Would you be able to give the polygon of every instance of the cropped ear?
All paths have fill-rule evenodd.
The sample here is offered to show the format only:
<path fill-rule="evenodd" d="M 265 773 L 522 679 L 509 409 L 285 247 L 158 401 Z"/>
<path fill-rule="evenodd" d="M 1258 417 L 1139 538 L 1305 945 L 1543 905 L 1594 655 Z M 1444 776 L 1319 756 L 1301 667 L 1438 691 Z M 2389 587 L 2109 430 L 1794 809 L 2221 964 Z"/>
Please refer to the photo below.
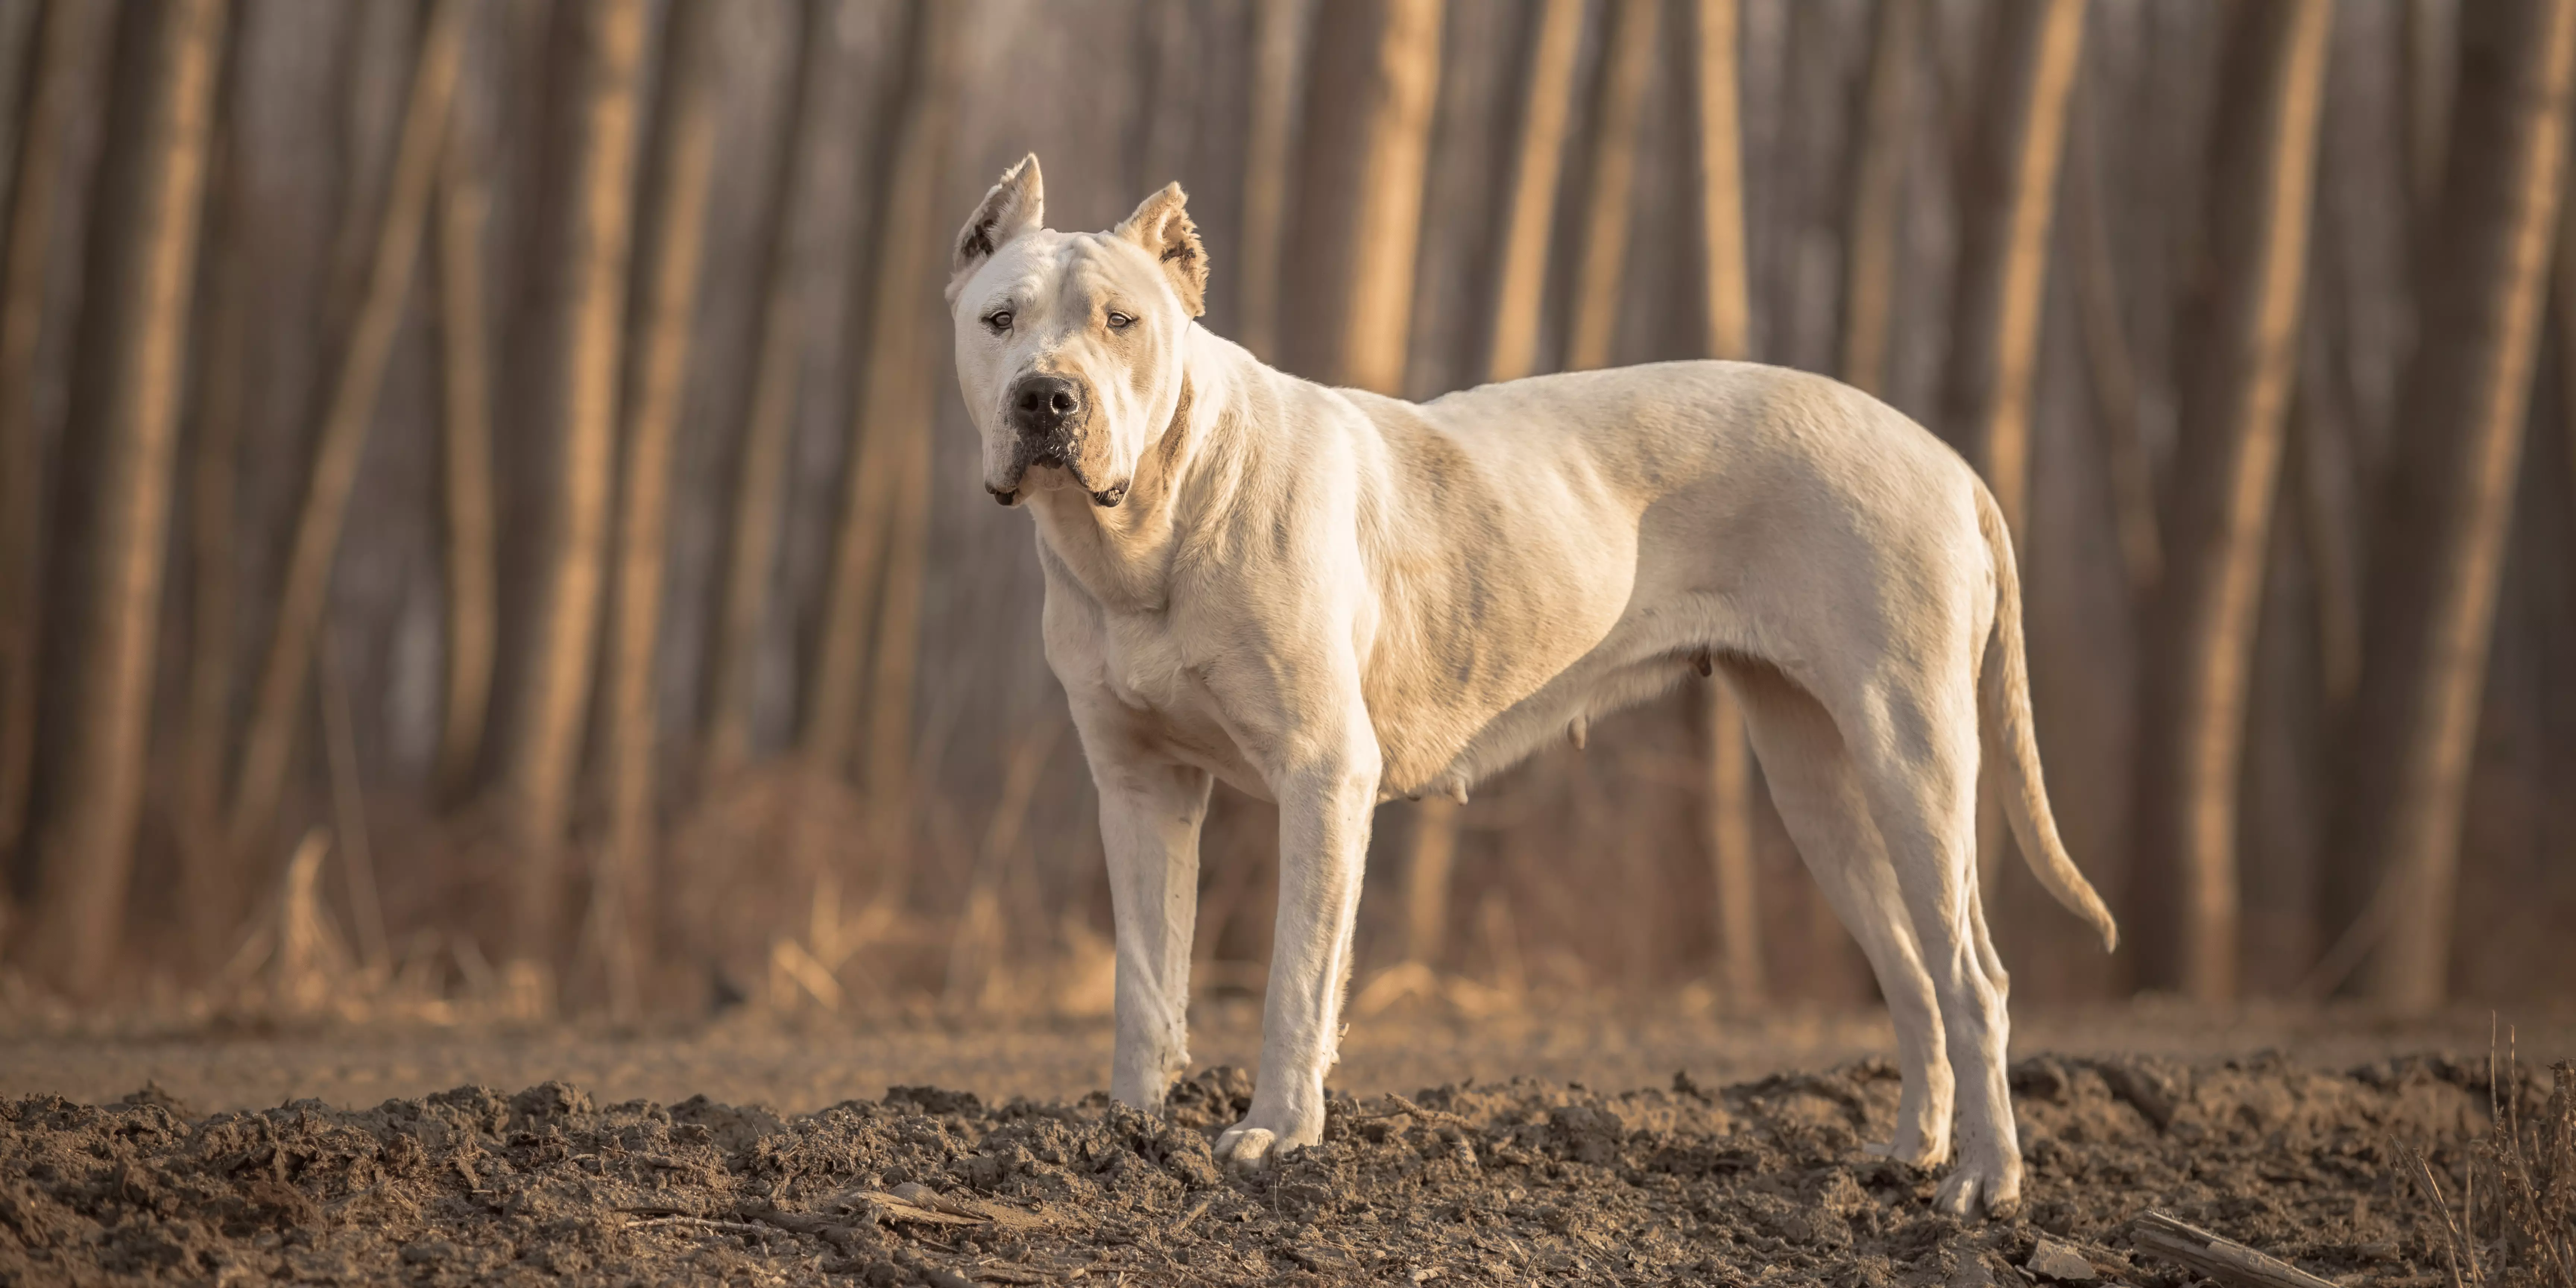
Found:
<path fill-rule="evenodd" d="M 998 250 L 1023 233 L 1040 228 L 1043 215 L 1043 183 L 1038 160 L 1032 152 L 1003 174 L 961 229 L 954 245 L 947 296 L 951 304 L 969 274 Z"/>
<path fill-rule="evenodd" d="M 1204 246 L 1185 208 L 1186 194 L 1178 183 L 1172 183 L 1147 198 L 1113 232 L 1131 241 L 1155 257 L 1191 318 L 1203 316 L 1208 267 Z"/>

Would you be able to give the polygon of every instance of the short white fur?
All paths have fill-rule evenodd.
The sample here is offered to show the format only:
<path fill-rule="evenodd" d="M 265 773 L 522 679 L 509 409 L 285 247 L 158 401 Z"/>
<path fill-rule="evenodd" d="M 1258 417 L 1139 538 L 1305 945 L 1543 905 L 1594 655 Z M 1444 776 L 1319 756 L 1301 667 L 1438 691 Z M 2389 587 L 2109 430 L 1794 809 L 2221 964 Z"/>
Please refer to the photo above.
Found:
<path fill-rule="evenodd" d="M 2015 559 L 1995 502 L 1959 456 L 1894 409 L 1833 380 L 1757 364 L 1682 362 L 1534 378 L 1457 392 L 1421 405 L 1281 374 L 1194 322 L 1208 270 L 1177 185 L 1157 193 L 1111 233 L 1048 231 L 1035 156 L 1006 173 L 960 232 L 949 286 L 960 386 L 981 438 L 987 490 L 1033 512 L 1046 589 L 1042 631 L 1097 783 L 1116 922 L 1114 1097 L 1153 1110 L 1184 1067 L 1199 831 L 1215 779 L 1280 806 L 1280 897 L 1256 1091 L 1247 1117 L 1219 1137 L 1218 1155 L 1241 1167 L 1321 1139 L 1372 810 L 1386 799 L 1460 792 L 1596 718 L 1668 691 L 1707 660 L 1738 697 L 1781 816 L 1829 901 L 1864 948 L 1892 1010 L 1903 1080 L 1894 1140 L 1873 1148 L 1922 1167 L 1953 1162 L 1935 1202 L 1960 1217 L 2015 1208 L 2023 1175 L 2005 1076 L 2007 980 L 1986 929 L 1974 864 L 1980 756 L 1993 755 L 2020 851 L 2052 894 L 2115 945 L 2113 921 L 2059 842 L 2031 729 Z M 1008 410 L 1014 382 L 1035 372 L 1078 381 L 1090 404 L 1065 465 L 1026 466 Z"/>

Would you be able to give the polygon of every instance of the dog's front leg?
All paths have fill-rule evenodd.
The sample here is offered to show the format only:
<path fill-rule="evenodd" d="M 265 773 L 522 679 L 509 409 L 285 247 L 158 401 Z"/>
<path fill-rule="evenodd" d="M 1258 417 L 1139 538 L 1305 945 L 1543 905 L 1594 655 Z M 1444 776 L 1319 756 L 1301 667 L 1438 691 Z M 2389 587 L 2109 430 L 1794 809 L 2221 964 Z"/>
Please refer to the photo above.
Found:
<path fill-rule="evenodd" d="M 1215 1148 L 1218 1157 L 1238 1167 L 1262 1165 L 1275 1150 L 1319 1143 L 1325 1123 L 1324 1076 L 1337 1057 L 1342 997 L 1349 972 L 1352 940 L 1371 816 L 1378 790 L 1379 762 L 1374 740 L 1363 731 L 1324 760 L 1279 777 L 1281 863 L 1273 959 L 1268 979 L 1260 1071 L 1249 1115 L 1220 1136 Z"/>
<path fill-rule="evenodd" d="M 1209 799 L 1211 776 L 1202 770 L 1180 764 L 1095 761 L 1095 774 L 1115 923 L 1115 1039 L 1111 1091 L 1117 1101 L 1148 1112 L 1160 1110 L 1169 1084 L 1187 1066 L 1186 1023 L 1198 869 L 1198 837 Z"/>

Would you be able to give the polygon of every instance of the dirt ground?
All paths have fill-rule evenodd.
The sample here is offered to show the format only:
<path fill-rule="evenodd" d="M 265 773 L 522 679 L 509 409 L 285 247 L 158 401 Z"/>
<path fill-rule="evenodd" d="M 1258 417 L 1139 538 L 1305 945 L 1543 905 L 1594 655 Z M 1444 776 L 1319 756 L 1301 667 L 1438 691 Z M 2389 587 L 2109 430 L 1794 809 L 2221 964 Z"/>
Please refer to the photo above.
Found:
<path fill-rule="evenodd" d="M 1207 1144 L 1249 1101 L 1250 1015 L 1214 1014 L 1193 1043 L 1206 1067 L 1176 1090 L 1168 1119 L 1139 1117 L 1090 1092 L 1106 1071 L 1106 1025 L 910 1027 L 894 1033 L 742 1021 L 693 1033 L 18 1034 L 0 1049 L 0 1283 L 180 1282 L 501 1283 L 1770 1283 L 2014 1288 L 2045 1281 L 2183 1288 L 2191 1277 L 2132 1248 L 2127 1223 L 2155 1207 L 2347 1284 L 2418 1288 L 2449 1282 L 2429 1216 L 2396 1166 L 2398 1143 L 2453 1169 L 2488 1119 L 2486 1016 L 2387 1026 L 2355 1014 L 2243 1014 L 2216 1021 L 2148 1006 L 2022 1019 L 2012 1075 L 2028 1170 L 2024 1207 L 2010 1219 L 1963 1226 L 1928 1211 L 1935 1175 L 1866 1155 L 1863 1143 L 1888 1136 L 1898 1085 L 1878 1017 L 1721 1022 L 1647 1014 L 1373 1021 L 1352 1031 L 1325 1143 L 1252 1178 L 1221 1174 Z M 2542 1113 L 2543 1062 L 2576 1054 L 2576 1024 L 2561 1016 L 2521 1027 L 2526 1112 Z"/>

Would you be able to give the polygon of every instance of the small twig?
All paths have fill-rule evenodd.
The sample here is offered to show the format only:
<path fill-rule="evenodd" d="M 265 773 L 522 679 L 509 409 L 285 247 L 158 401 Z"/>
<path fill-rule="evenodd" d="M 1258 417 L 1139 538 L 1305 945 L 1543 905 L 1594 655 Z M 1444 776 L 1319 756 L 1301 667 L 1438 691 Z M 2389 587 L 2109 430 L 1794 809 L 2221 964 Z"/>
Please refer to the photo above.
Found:
<path fill-rule="evenodd" d="M 1216 1195 L 1211 1194 L 1200 1197 L 1167 1231 L 1167 1235 L 1178 1235 L 1205 1214 L 1214 1203 Z"/>
<path fill-rule="evenodd" d="M 671 1224 L 682 1224 L 732 1233 L 751 1235 L 765 1240 L 772 1236 L 772 1229 L 757 1224 L 682 1214 L 667 1214 L 640 1219 L 629 1223 L 637 1227 Z"/>
<path fill-rule="evenodd" d="M 2450 1265 L 2454 1288 L 2467 1288 L 2462 1276 L 2459 1248 L 2464 1241 L 2461 1231 L 2453 1221 L 2437 1179 L 2423 1156 L 2403 1145 L 2392 1142 L 2399 1154 L 2413 1165 L 2415 1177 L 2423 1187 L 2430 1203 L 2441 1220 L 2447 1239 L 2445 1253 Z"/>
<path fill-rule="evenodd" d="M 2478 1261 L 2476 1235 L 2476 1194 L 2475 1181 L 2478 1170 L 2473 1152 L 2464 1170 L 2464 1204 L 2461 1224 L 2464 1236 L 2460 1241 L 2461 1250 L 2467 1266 L 2466 1273 L 2468 1284 L 2483 1285 L 2485 1281 Z"/>
<path fill-rule="evenodd" d="M 771 1207 L 765 1207 L 757 1211 L 739 1210 L 739 1214 L 747 1218 L 791 1233 L 832 1239 L 836 1236 L 846 1236 L 852 1227 L 850 1221 L 822 1214 L 790 1212 Z"/>
<path fill-rule="evenodd" d="M 354 1192 L 324 1206 L 323 1211 L 330 1213 L 336 1213 L 361 1200 L 376 1194 L 384 1188 L 384 1182 Z"/>
<path fill-rule="evenodd" d="M 1012 1285 L 1034 1285 L 1048 1282 L 1042 1273 L 1012 1266 L 977 1263 L 968 1267 L 966 1277 L 976 1282 Z"/>
<path fill-rule="evenodd" d="M 2335 1282 L 2310 1273 L 2249 1246 L 2188 1224 L 2164 1212 L 2151 1210 L 2137 1217 L 2131 1228 L 2132 1242 L 2139 1250 L 2183 1266 L 2231 1288 L 2338 1288 Z"/>
<path fill-rule="evenodd" d="M 895 1192 L 860 1189 L 847 1191 L 834 1201 L 845 1204 L 860 1200 L 873 1204 L 885 1220 L 934 1225 L 983 1225 L 996 1223 L 995 1217 L 920 1188 L 908 1185 Z M 1009 1224 L 1031 1224 L 1025 1218 Z M 901 1190 L 914 1190 L 909 1195 Z"/>
<path fill-rule="evenodd" d="M 1474 1125 L 1470 1120 L 1458 1114 L 1421 1107 L 1403 1096 L 1390 1093 L 1382 1098 L 1396 1107 L 1391 1109 L 1373 1113 L 1352 1112 L 1347 1116 L 1356 1121 L 1372 1121 L 1410 1115 L 1428 1122 L 1444 1122 L 1463 1127 L 1470 1127 Z"/>

